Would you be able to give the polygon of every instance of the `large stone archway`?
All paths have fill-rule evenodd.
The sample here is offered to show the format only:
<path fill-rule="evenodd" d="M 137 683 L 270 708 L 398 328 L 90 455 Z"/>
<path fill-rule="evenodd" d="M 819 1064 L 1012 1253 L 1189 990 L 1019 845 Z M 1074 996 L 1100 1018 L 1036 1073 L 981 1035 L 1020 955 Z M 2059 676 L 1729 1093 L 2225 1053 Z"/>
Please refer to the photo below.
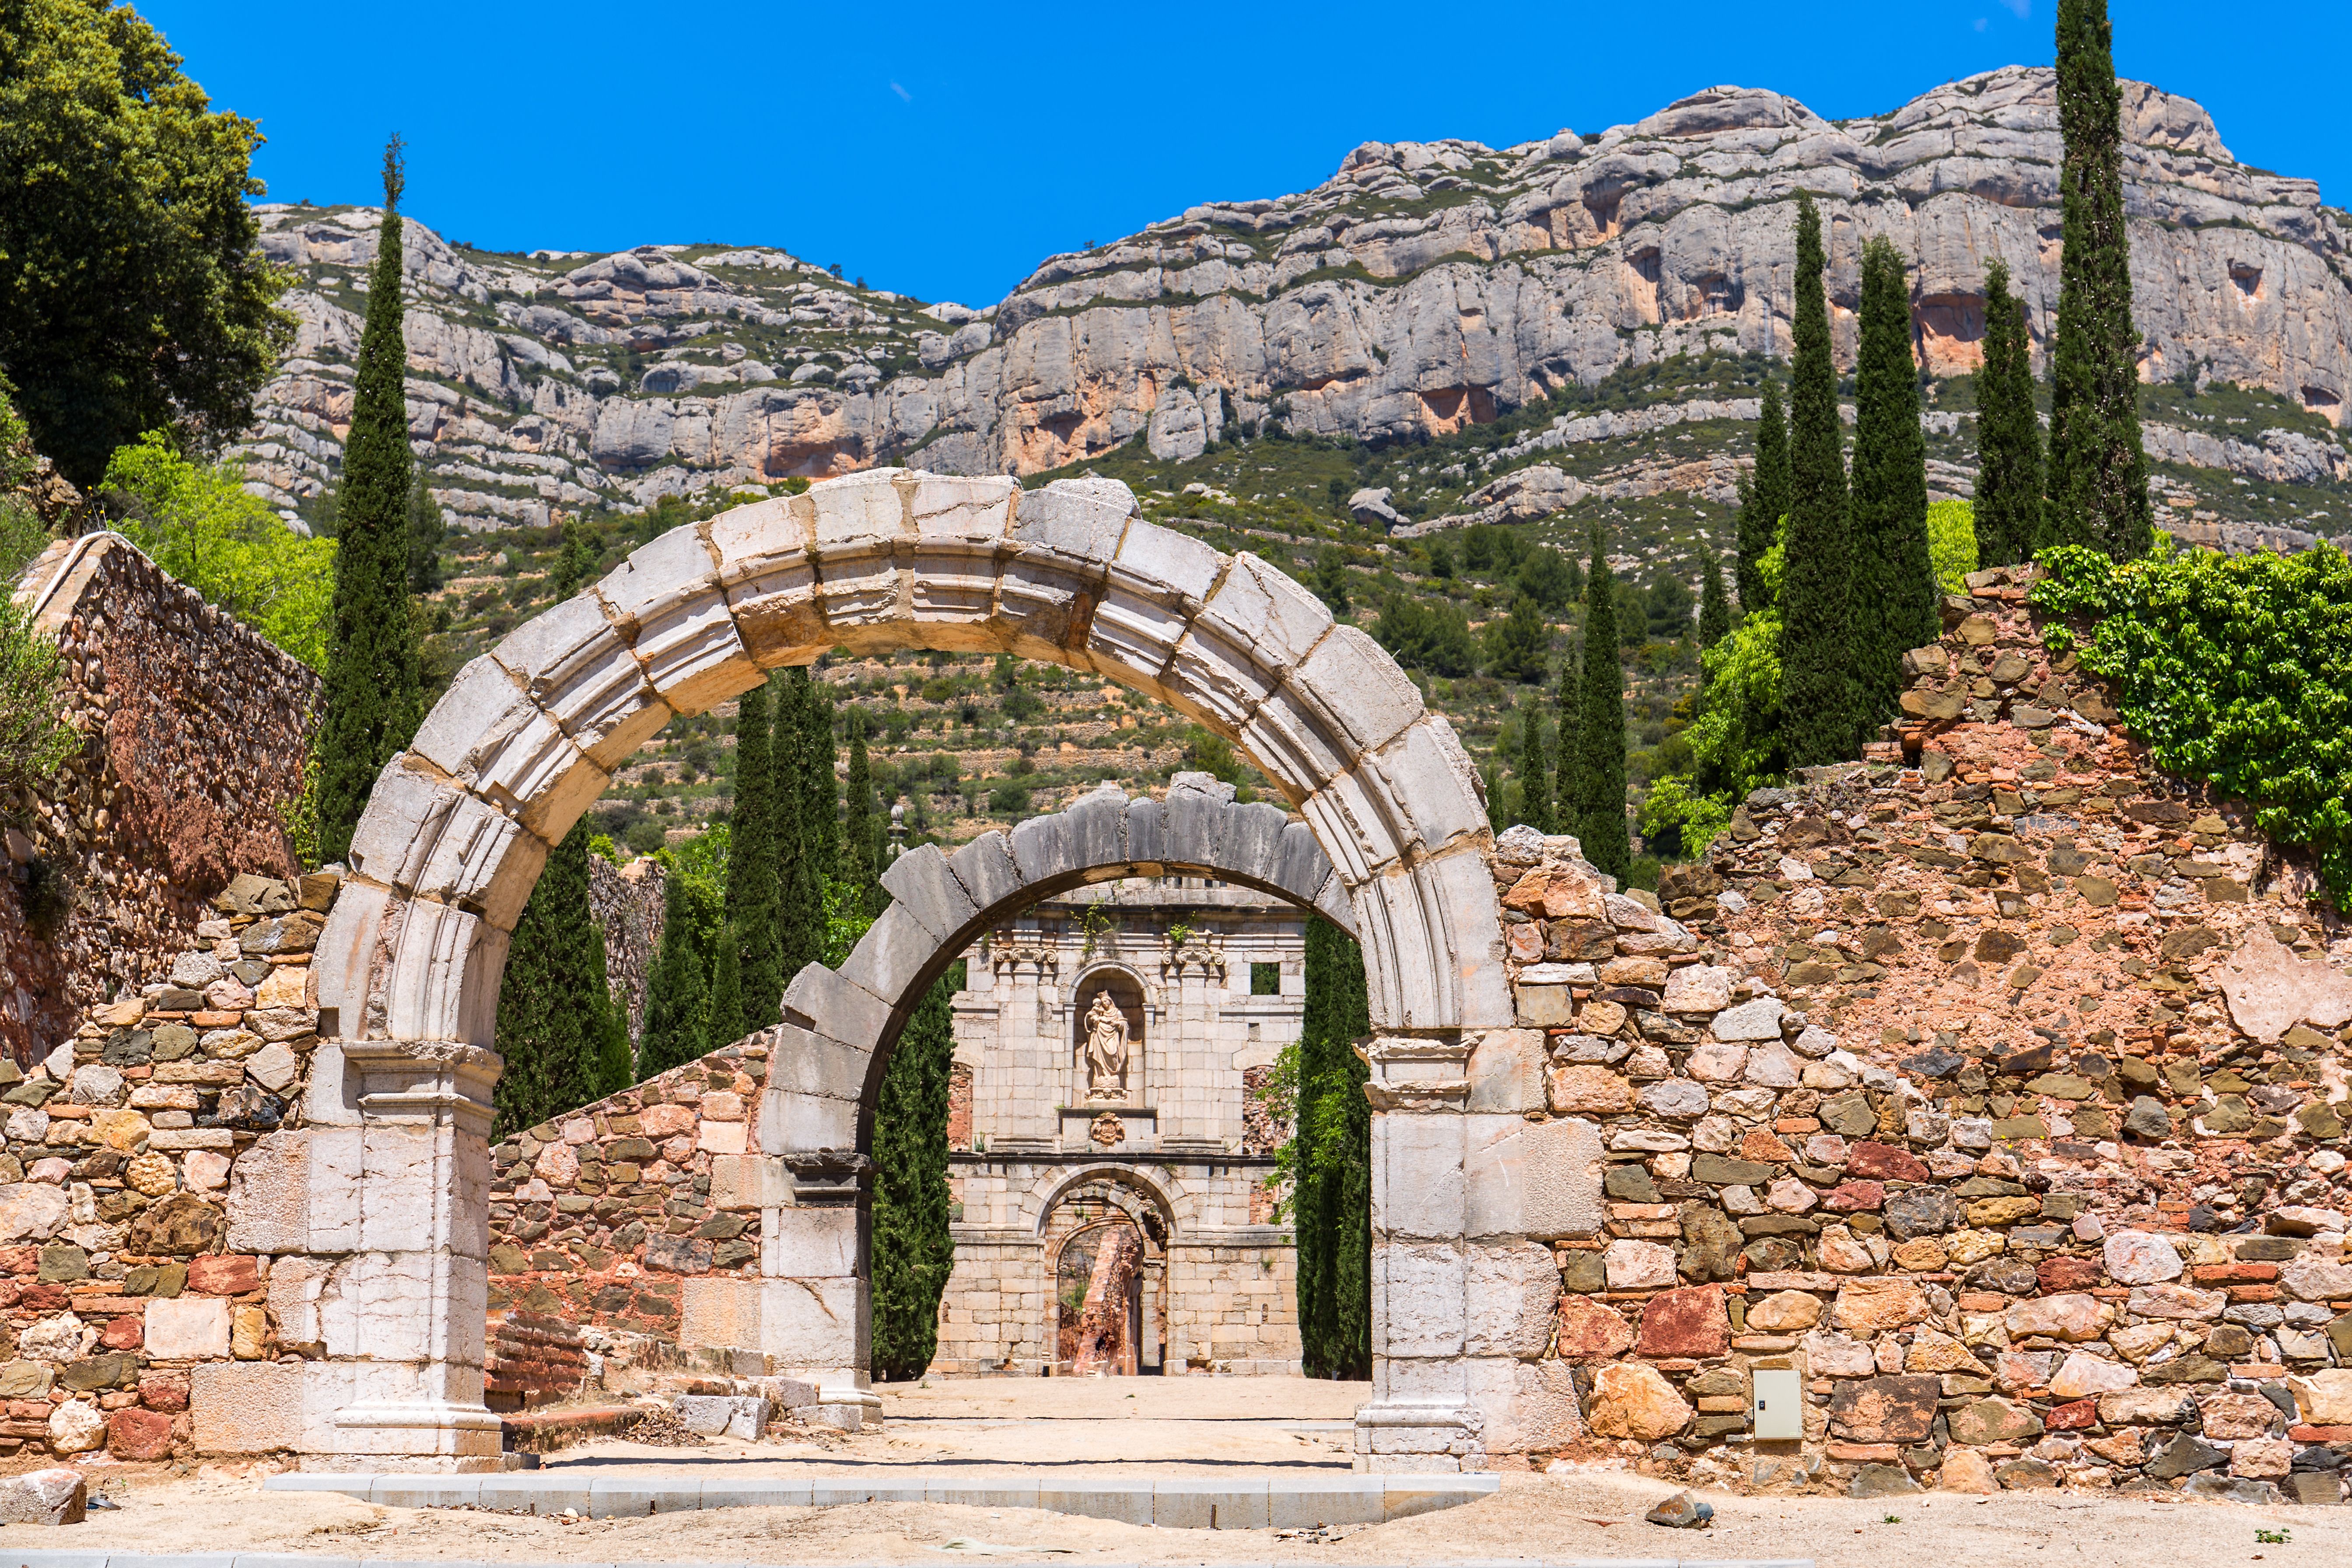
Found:
<path fill-rule="evenodd" d="M 338 1255 L 351 1331 L 276 1397 L 299 1400 L 299 1447 L 331 1463 L 491 1464 L 498 1425 L 480 1403 L 488 1132 L 497 994 L 509 932 L 549 851 L 631 752 L 677 714 L 698 712 L 827 648 L 1003 651 L 1082 668 L 1160 699 L 1243 748 L 1306 819 L 1365 948 L 1373 1026 L 1376 1397 L 1359 1422 L 1363 1462 L 1375 1468 L 1443 1466 L 1476 1452 L 1480 1418 L 1464 1352 L 1472 1235 L 1510 1231 L 1507 1171 L 1481 1203 L 1464 1170 L 1505 1132 L 1474 1125 L 1532 1108 L 1532 1073 L 1513 1068 L 1482 1091 L 1469 1063 L 1477 1034 L 1513 1026 L 1485 815 L 1470 761 L 1391 658 L 1276 569 L 1142 521 L 1123 485 L 1082 479 L 1023 492 L 1013 481 L 880 469 L 672 531 L 467 667 L 377 784 L 318 954 L 321 1047 L 304 1110 L 316 1134 L 264 1195 L 282 1252 Z M 1135 830 L 1128 814 L 1078 812 L 1048 837 L 1034 823 L 950 857 L 907 857 L 892 888 L 907 914 L 840 973 L 803 971 L 786 995 L 793 1047 L 777 1052 L 772 1131 L 791 1155 L 774 1209 L 835 1272 L 783 1278 L 855 1281 L 855 1229 L 824 1212 L 855 1205 L 855 1152 L 896 1003 L 947 933 L 931 926 L 999 905 L 1013 886 L 1083 873 L 1091 833 Z M 826 1336 L 820 1366 L 859 1331 L 856 1285 L 803 1285 L 801 1328 Z"/>

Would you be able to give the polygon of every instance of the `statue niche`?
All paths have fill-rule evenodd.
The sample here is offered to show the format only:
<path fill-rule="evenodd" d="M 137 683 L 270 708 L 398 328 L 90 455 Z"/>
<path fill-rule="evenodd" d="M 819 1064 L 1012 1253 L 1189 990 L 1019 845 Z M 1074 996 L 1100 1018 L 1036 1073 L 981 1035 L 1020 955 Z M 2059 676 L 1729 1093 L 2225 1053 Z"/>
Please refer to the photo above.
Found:
<path fill-rule="evenodd" d="M 1077 1030 L 1078 1063 L 1084 1085 L 1084 1100 L 1088 1103 L 1133 1104 L 1137 1100 L 1140 1040 L 1140 999 L 1122 995 L 1107 976 L 1079 1015 Z"/>

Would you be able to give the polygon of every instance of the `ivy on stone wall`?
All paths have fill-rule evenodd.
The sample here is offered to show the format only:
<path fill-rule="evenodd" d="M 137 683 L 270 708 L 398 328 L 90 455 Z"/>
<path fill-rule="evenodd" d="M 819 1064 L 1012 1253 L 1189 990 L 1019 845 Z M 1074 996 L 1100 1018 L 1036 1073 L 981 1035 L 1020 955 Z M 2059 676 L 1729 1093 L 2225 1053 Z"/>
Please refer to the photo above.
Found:
<path fill-rule="evenodd" d="M 2327 900 L 2341 910 L 2352 898 L 2352 561 L 2325 543 L 2292 557 L 2262 552 L 2241 557 L 2161 549 L 2146 558 L 2117 563 L 2095 547 L 2062 546 L 2042 553 L 2045 576 L 2032 588 L 2032 604 L 2045 615 L 2089 618 L 2086 633 L 2053 624 L 2043 634 L 2053 653 L 2077 648 L 2084 668 L 2119 682 L 2118 710 L 2160 768 L 2254 803 L 2258 826 L 2274 840 L 2312 848 Z"/>

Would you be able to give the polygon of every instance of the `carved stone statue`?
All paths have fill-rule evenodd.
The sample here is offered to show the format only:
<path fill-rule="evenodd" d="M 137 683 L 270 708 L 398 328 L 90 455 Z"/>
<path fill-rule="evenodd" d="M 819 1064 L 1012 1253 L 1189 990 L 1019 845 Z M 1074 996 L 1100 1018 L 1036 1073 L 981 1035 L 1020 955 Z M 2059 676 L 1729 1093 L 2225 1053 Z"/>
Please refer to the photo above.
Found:
<path fill-rule="evenodd" d="M 1098 993 L 1086 1016 L 1087 1030 L 1084 1049 L 1088 1100 L 1120 1101 L 1127 1100 L 1129 1063 L 1128 1021 L 1108 991 Z"/>

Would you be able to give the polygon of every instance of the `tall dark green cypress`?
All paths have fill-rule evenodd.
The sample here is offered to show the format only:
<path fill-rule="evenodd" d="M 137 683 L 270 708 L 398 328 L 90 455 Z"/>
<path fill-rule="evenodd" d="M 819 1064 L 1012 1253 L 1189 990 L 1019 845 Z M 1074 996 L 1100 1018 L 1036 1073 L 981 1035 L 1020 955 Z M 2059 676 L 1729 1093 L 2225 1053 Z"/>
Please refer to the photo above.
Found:
<path fill-rule="evenodd" d="M 1699 647 L 1703 651 L 1719 643 L 1731 628 L 1731 608 L 1725 588 L 1720 561 L 1712 548 L 1703 546 L 1701 555 L 1702 576 L 1699 616 L 1697 625 Z"/>
<path fill-rule="evenodd" d="M 425 474 L 419 469 L 415 475 L 409 497 L 406 545 L 408 553 L 408 584 L 412 595 L 426 595 L 441 587 L 445 578 L 439 552 L 448 531 L 444 512 L 428 489 Z"/>
<path fill-rule="evenodd" d="M 513 931 L 499 996 L 494 1038 L 506 1065 L 494 1091 L 495 1135 L 504 1137 L 567 1112 L 599 1097 L 602 1013 L 593 1005 L 603 984 L 597 936 L 589 914 L 588 820 L 584 816 L 551 852 Z"/>
<path fill-rule="evenodd" d="M 1491 833 L 1498 837 L 1511 826 L 1506 819 L 1502 790 L 1503 784 L 1502 776 L 1497 763 L 1490 757 L 1482 771 L 1486 813 Z"/>
<path fill-rule="evenodd" d="M 1904 652 L 1937 640 L 1940 635 L 1939 597 L 1930 560 L 1927 523 L 1927 491 L 1917 369 L 1913 356 L 1908 285 L 1902 261 L 1892 242 L 1880 236 L 1864 245 L 1856 371 L 1857 420 L 1850 509 L 1854 553 L 1851 604 L 1855 711 L 1865 731 L 1895 716 L 1901 686 Z"/>
<path fill-rule="evenodd" d="M 803 712 L 803 753 L 802 762 L 803 791 L 803 816 L 804 847 L 812 854 L 821 879 L 836 876 L 841 855 L 840 790 L 835 769 L 837 749 L 833 721 L 834 700 L 829 687 L 811 671 Z"/>
<path fill-rule="evenodd" d="M 775 779 L 774 854 L 779 899 L 775 965 L 779 996 L 803 967 L 822 958 L 824 928 L 823 875 L 820 859 L 822 838 L 812 817 L 812 740 L 808 717 L 815 702 L 809 670 L 800 668 L 785 671 L 774 716 L 772 761 Z"/>
<path fill-rule="evenodd" d="M 1591 525 L 1578 737 L 1577 809 L 1572 826 L 1589 863 L 1622 879 L 1630 873 L 1632 858 L 1626 808 L 1626 750 L 1623 707 L 1623 673 L 1612 571 L 1605 554 L 1599 523 Z"/>
<path fill-rule="evenodd" d="M 2053 405 L 2043 542 L 2088 544 L 2120 561 L 2144 555 L 2153 544 L 2153 522 L 2137 400 L 2138 332 L 2133 321 L 2128 236 L 2122 188 L 2121 92 L 2115 76 L 2106 0 L 2059 0 L 2056 24 L 2058 105 L 2065 153 L 2061 176 L 2063 255 L 2055 339 L 2051 354 Z"/>
<path fill-rule="evenodd" d="M 2005 263 L 1997 258 L 1988 267 L 1983 360 L 1975 380 L 1979 462 L 1974 494 L 1973 519 L 1980 567 L 2017 564 L 2032 558 L 2042 532 L 2043 469 L 2024 303 L 2010 294 L 2010 276 Z"/>
<path fill-rule="evenodd" d="M 1517 773 L 1522 793 L 1521 820 L 1543 834 L 1551 834 L 1557 830 L 1553 804 L 1552 774 L 1545 743 L 1539 695 L 1531 695 L 1522 705 L 1520 743 Z"/>
<path fill-rule="evenodd" d="M 635 1080 L 634 1056 L 625 1002 L 611 995 L 606 945 L 602 929 L 592 929 L 591 1004 L 594 1012 L 595 1079 L 592 1091 L 593 1099 L 602 1099 L 628 1089 Z"/>
<path fill-rule="evenodd" d="M 726 907 L 737 945 L 742 1035 L 778 1023 L 782 983 L 778 971 L 779 909 L 776 773 L 769 681 L 740 693 L 738 701 L 733 803 L 730 811 Z"/>
<path fill-rule="evenodd" d="M 1370 1373 L 1370 1262 L 1371 1244 L 1370 1202 L 1370 1111 L 1361 1088 L 1368 1074 L 1353 1043 L 1370 1031 L 1368 994 L 1360 949 L 1352 938 L 1320 917 L 1309 917 L 1306 934 L 1306 993 L 1298 1055 L 1298 1100 L 1293 1136 L 1298 1141 L 1293 1212 L 1297 1257 L 1297 1295 L 1305 1369 L 1311 1376 L 1360 1380 Z"/>
<path fill-rule="evenodd" d="M 960 960 L 927 993 L 905 1029 L 884 1071 L 876 1110 L 873 1155 L 876 1170 L 872 1206 L 872 1349 L 874 1372 L 887 1380 L 905 1381 L 920 1376 L 935 1352 L 940 1305 L 953 1263 L 948 1164 L 949 1092 L 953 1056 L 952 996 L 964 986 L 964 963 Z"/>
<path fill-rule="evenodd" d="M 674 869 L 667 876 L 663 931 L 653 971 L 649 976 L 643 1033 L 636 1054 L 639 1081 L 700 1058 L 709 1051 L 709 977 L 683 877 Z"/>
<path fill-rule="evenodd" d="M 1789 511 L 1790 489 L 1789 435 L 1777 379 L 1768 376 L 1763 386 L 1753 475 L 1743 479 L 1738 521 L 1736 578 L 1741 613 L 1749 613 L 1773 603 L 1761 573 L 1761 559 L 1776 542 L 1780 519 Z"/>
<path fill-rule="evenodd" d="M 721 924 L 712 961 L 705 1043 L 714 1050 L 733 1043 L 751 1032 L 744 1023 L 744 994 L 740 954 L 742 940 L 731 921 Z"/>
<path fill-rule="evenodd" d="M 404 385 L 402 225 L 398 210 L 404 178 L 400 138 L 394 136 L 386 147 L 383 174 L 385 198 L 355 374 L 354 399 L 341 488 L 334 589 L 321 720 L 312 743 L 318 763 L 318 843 L 321 861 L 341 861 L 379 772 L 411 739 L 421 718 L 419 666 L 409 613 L 409 507 L 412 468 Z"/>
<path fill-rule="evenodd" d="M 1788 761 L 1801 767 L 1850 756 L 1861 731 L 1853 701 L 1853 544 L 1824 279 L 1825 264 L 1819 214 L 1809 195 L 1800 194 L 1798 201 L 1791 389 L 1790 474 L 1787 567 L 1781 595 L 1782 708 Z"/>
<path fill-rule="evenodd" d="M 875 826 L 874 793 L 866 743 L 867 720 L 864 710 L 853 708 L 847 716 L 848 754 L 844 784 L 844 806 L 841 822 L 841 879 L 864 892 L 869 913 L 878 912 L 878 869 L 874 858 Z"/>
<path fill-rule="evenodd" d="M 562 529 L 562 542 L 551 575 L 551 584 L 558 600 L 569 599 L 579 592 L 592 574 L 599 553 L 588 525 L 575 516 L 565 521 Z"/>
<path fill-rule="evenodd" d="M 1576 830 L 1579 795 L 1578 773 L 1581 717 L 1581 668 L 1574 646 L 1562 650 L 1554 698 L 1556 731 L 1555 819 L 1557 831 L 1572 833 Z"/>

